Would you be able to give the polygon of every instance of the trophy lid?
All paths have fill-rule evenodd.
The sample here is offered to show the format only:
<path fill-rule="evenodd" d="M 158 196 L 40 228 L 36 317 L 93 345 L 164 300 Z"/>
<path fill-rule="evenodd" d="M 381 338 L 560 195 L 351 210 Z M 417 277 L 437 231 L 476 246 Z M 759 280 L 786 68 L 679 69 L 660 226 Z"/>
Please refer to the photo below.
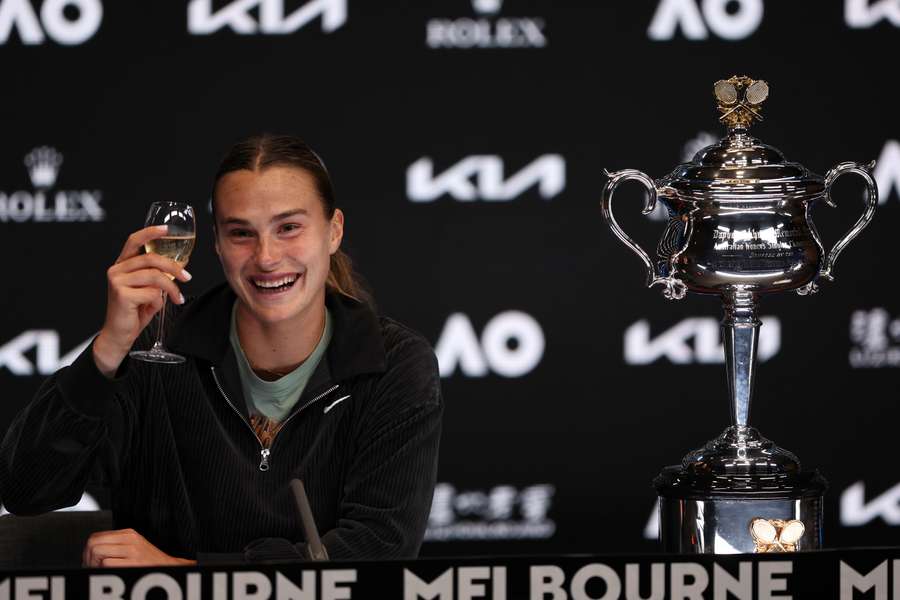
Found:
<path fill-rule="evenodd" d="M 716 144 L 704 148 L 697 153 L 691 162 L 682 164 L 658 182 L 661 187 L 688 199 L 717 201 L 737 201 L 806 200 L 824 194 L 824 180 L 798 163 L 788 162 L 778 149 L 762 143 L 747 132 L 754 121 L 763 119 L 761 112 L 762 104 L 768 96 L 769 87 L 765 81 L 736 76 L 726 80 L 721 80 L 714 85 L 714 94 L 717 99 L 720 119 L 727 127 L 727 135 Z"/>

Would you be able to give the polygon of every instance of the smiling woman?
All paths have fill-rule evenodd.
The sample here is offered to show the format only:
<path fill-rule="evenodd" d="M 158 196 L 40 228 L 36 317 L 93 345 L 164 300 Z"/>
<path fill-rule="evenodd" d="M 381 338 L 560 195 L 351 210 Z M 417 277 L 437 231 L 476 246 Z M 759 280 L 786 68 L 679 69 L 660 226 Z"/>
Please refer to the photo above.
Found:
<path fill-rule="evenodd" d="M 226 176 L 243 172 L 260 172 L 273 167 L 279 167 L 289 170 L 296 176 L 306 180 L 300 184 L 306 194 L 313 193 L 326 219 L 332 220 L 337 213 L 342 234 L 343 216 L 337 208 L 333 185 L 324 164 L 316 153 L 300 139 L 292 136 L 274 136 L 264 135 L 252 137 L 235 145 L 224 159 L 216 173 L 212 207 L 215 223 L 219 224 L 219 188 Z M 332 254 L 327 281 L 328 286 L 338 292 L 364 302 L 369 302 L 369 296 L 354 274 L 349 257 L 338 247 Z"/>
<path fill-rule="evenodd" d="M 83 560 L 90 567 L 308 558 L 288 483 L 295 478 L 303 480 L 330 558 L 361 559 L 415 557 L 422 541 L 435 481 L 442 408 L 436 359 L 424 338 L 389 318 L 377 316 L 340 247 L 345 221 L 320 158 L 301 140 L 286 136 L 258 136 L 234 145 L 217 172 L 213 189 L 215 243 L 227 283 L 175 308 L 168 346 L 188 359 L 180 366 L 133 362 L 127 355 L 132 346 L 142 346 L 150 336 L 144 329 L 159 307 L 160 288 L 178 299 L 177 282 L 191 277 L 171 260 L 139 253 L 143 243 L 166 234 L 151 227 L 132 234 L 110 272 L 107 317 L 98 337 L 73 364 L 52 376 L 11 426 L 0 450 L 0 496 L 13 514 L 36 514 L 77 502 L 93 473 L 101 473 L 112 489 L 116 530 L 91 536 Z"/>
<path fill-rule="evenodd" d="M 236 322 L 241 343 L 252 365 L 271 372 L 287 372 L 304 361 L 320 338 L 325 325 L 325 302 L 326 282 L 331 274 L 332 257 L 337 253 L 343 236 L 343 213 L 332 206 L 326 207 L 313 175 L 299 167 L 274 163 L 260 165 L 263 154 L 259 154 L 251 169 L 237 168 L 219 173 L 213 194 L 217 251 L 227 280 L 238 299 L 236 306 Z M 346 285 L 359 289 L 352 275 Z"/>

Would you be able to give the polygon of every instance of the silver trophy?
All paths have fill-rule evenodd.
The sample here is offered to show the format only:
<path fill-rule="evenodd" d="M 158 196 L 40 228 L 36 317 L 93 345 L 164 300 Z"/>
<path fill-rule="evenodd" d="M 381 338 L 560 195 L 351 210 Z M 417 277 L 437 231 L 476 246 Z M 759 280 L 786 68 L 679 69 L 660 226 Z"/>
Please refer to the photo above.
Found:
<path fill-rule="evenodd" d="M 842 162 L 822 177 L 784 158 L 783 153 L 748 134 L 751 123 L 762 119 L 761 108 L 770 91 L 765 81 L 734 77 L 715 83 L 714 92 L 727 134 L 721 141 L 698 152 L 690 163 L 682 164 L 658 181 L 632 168 L 610 173 L 602 198 L 603 215 L 617 237 L 640 257 L 647 269 L 647 287 L 661 285 L 666 299 L 682 299 L 688 291 L 721 296 L 724 305 L 723 332 L 732 425 L 716 438 L 684 457 L 682 464 L 665 468 L 653 482 L 659 494 L 661 543 L 667 551 L 683 553 L 733 553 L 808 550 L 822 547 L 823 497 L 827 484 L 817 471 L 803 471 L 795 455 L 777 446 L 748 424 L 754 379 L 760 322 L 756 311 L 762 294 L 787 290 L 803 295 L 816 293 L 818 279 L 833 280 L 834 263 L 844 248 L 872 220 L 877 204 L 877 188 L 871 174 L 874 164 Z M 616 187 L 630 179 L 642 183 L 650 194 L 642 212 L 651 213 L 659 200 L 668 211 L 669 221 L 658 246 L 656 262 L 620 228 L 610 208 Z M 832 207 L 831 189 L 837 178 L 846 173 L 858 173 L 867 183 L 866 211 L 827 254 L 811 217 L 812 207 L 822 201 Z"/>

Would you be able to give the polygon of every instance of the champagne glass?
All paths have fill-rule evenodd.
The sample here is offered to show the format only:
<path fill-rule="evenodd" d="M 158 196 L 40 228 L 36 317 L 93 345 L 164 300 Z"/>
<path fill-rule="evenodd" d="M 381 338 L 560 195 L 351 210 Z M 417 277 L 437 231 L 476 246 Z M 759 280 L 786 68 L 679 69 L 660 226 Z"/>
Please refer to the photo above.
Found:
<path fill-rule="evenodd" d="M 144 226 L 168 225 L 168 230 L 165 236 L 150 241 L 145 244 L 145 252 L 159 254 L 175 261 L 184 268 L 187 264 L 190 254 L 194 247 L 196 231 L 194 211 L 190 205 L 177 202 L 156 202 L 151 205 Z M 168 364 L 177 364 L 185 362 L 184 357 L 166 350 L 163 343 L 167 297 L 166 292 L 162 290 L 163 305 L 158 315 L 157 339 L 150 350 L 129 352 L 132 358 L 149 362 Z M 171 279 L 175 279 L 167 273 L 165 274 Z"/>

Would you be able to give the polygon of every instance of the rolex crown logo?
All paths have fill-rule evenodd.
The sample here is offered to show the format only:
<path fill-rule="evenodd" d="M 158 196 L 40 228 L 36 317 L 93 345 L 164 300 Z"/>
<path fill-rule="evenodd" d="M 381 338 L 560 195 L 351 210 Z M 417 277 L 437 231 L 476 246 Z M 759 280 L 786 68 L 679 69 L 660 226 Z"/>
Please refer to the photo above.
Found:
<path fill-rule="evenodd" d="M 756 546 L 755 553 L 786 552 L 792 552 L 797 550 L 797 545 L 805 531 L 805 527 L 801 520 L 790 520 L 755 518 L 750 522 L 750 532 Z"/>
<path fill-rule="evenodd" d="M 502 4 L 502 0 L 472 0 L 472 4 L 475 11 L 480 14 L 494 14 L 500 11 Z"/>
<path fill-rule="evenodd" d="M 59 169 L 63 161 L 63 155 L 53 148 L 46 146 L 41 146 L 33 150 L 25 156 L 24 163 L 28 171 L 31 181 L 35 188 L 44 189 L 52 187 L 55 183 L 58 175 Z"/>

